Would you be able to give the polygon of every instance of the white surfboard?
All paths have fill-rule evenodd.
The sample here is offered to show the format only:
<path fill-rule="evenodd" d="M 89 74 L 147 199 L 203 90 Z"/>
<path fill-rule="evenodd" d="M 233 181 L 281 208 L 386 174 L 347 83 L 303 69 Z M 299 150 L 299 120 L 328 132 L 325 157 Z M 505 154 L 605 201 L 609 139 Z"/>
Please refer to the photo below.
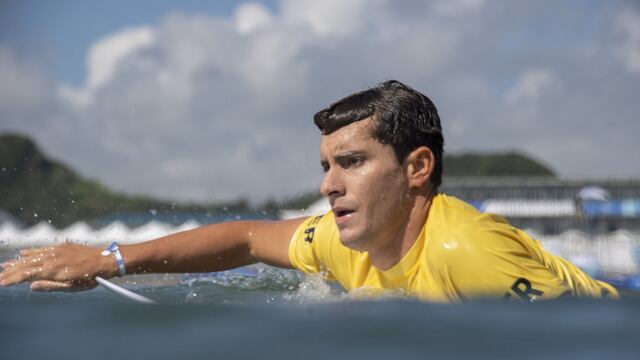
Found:
<path fill-rule="evenodd" d="M 138 294 L 117 285 L 107 280 L 100 277 L 95 277 L 96 281 L 111 292 L 117 295 L 126 299 L 134 301 L 140 303 L 151 304 L 155 304 L 156 302 L 150 299 Z"/>

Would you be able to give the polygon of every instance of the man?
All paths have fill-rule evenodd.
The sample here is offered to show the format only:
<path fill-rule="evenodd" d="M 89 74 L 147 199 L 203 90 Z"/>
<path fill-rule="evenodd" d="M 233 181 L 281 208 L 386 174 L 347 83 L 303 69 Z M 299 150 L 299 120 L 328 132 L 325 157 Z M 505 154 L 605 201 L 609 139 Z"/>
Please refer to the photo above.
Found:
<path fill-rule="evenodd" d="M 95 276 L 111 277 L 126 273 L 219 271 L 258 262 L 315 273 L 320 272 L 337 281 L 347 290 L 357 289 L 402 291 L 409 295 L 432 301 L 455 301 L 479 297 L 493 297 L 524 300 L 551 299 L 566 295 L 595 297 L 618 296 L 616 290 L 608 284 L 595 280 L 565 260 L 548 253 L 524 232 L 511 226 L 503 218 L 482 213 L 460 200 L 437 192 L 442 176 L 443 136 L 436 108 L 427 97 L 397 81 L 388 81 L 374 88 L 346 97 L 316 114 L 314 120 L 322 133 L 320 153 L 324 177 L 320 190 L 330 201 L 332 211 L 323 216 L 271 222 L 247 221 L 210 225 L 140 244 L 118 247 L 115 243 L 106 250 L 73 244 L 21 251 L 21 258 L 4 263 L 0 283 L 4 286 L 31 280 L 33 290 L 58 290 L 95 287 Z"/>

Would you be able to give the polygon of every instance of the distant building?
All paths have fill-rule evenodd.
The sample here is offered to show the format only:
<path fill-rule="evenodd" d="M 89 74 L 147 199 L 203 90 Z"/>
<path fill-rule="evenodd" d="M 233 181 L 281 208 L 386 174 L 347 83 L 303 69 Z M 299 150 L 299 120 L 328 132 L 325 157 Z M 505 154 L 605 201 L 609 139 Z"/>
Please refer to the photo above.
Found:
<path fill-rule="evenodd" d="M 525 178 L 518 177 L 508 178 L 484 178 L 461 177 L 457 178 L 444 178 L 441 192 L 458 197 L 469 202 L 482 211 L 499 214 L 505 217 L 515 226 L 526 229 L 531 229 L 543 234 L 557 234 L 570 229 L 578 229 L 594 233 L 604 233 L 622 229 L 633 231 L 640 231 L 640 179 L 608 179 L 604 180 L 590 179 Z"/>

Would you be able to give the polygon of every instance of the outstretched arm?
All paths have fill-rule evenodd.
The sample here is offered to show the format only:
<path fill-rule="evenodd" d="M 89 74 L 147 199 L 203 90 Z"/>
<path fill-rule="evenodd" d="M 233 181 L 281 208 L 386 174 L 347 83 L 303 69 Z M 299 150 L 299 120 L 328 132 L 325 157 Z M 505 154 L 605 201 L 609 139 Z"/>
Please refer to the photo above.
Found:
<path fill-rule="evenodd" d="M 243 221 L 214 224 L 174 234 L 143 243 L 132 245 L 120 246 L 127 273 L 161 273 L 204 272 L 225 270 L 250 264 L 260 261 L 279 267 L 291 267 L 288 254 L 289 243 L 295 231 L 304 219 L 278 221 Z M 90 288 L 95 286 L 95 276 L 101 276 L 107 278 L 118 275 L 117 266 L 113 256 L 101 256 L 102 249 L 70 243 L 66 243 L 58 246 L 23 250 L 19 259 L 13 260 L 3 263 L 0 275 L 0 285 L 7 286 L 23 282 L 32 281 L 31 289 L 47 291 Z"/>

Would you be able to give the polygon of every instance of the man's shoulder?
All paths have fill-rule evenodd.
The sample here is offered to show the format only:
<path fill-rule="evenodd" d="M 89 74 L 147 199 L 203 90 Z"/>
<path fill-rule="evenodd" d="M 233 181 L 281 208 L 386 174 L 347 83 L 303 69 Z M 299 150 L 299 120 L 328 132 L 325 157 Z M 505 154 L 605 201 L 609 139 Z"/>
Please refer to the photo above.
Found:
<path fill-rule="evenodd" d="M 514 245 L 514 238 L 518 236 L 515 230 L 502 216 L 481 212 L 468 203 L 454 197 L 442 194 L 438 194 L 434 200 L 434 211 L 430 213 L 426 224 L 425 235 L 430 248 L 440 255 L 451 255 L 460 256 L 468 253 L 476 254 L 492 247 L 507 245 Z"/>
<path fill-rule="evenodd" d="M 307 219 L 303 221 L 299 227 L 296 235 L 304 238 L 304 241 L 310 244 L 315 242 L 319 239 L 324 239 L 332 237 L 336 235 L 337 229 L 335 222 L 333 213 L 330 211 L 327 213 L 308 217 Z"/>
<path fill-rule="evenodd" d="M 455 197 L 442 194 L 437 194 L 434 198 L 425 226 L 430 230 L 439 234 L 461 233 L 470 232 L 475 232 L 497 227 L 510 227 L 509 223 L 502 217 L 494 214 L 484 213 L 475 208 L 474 206 L 462 200 Z"/>

